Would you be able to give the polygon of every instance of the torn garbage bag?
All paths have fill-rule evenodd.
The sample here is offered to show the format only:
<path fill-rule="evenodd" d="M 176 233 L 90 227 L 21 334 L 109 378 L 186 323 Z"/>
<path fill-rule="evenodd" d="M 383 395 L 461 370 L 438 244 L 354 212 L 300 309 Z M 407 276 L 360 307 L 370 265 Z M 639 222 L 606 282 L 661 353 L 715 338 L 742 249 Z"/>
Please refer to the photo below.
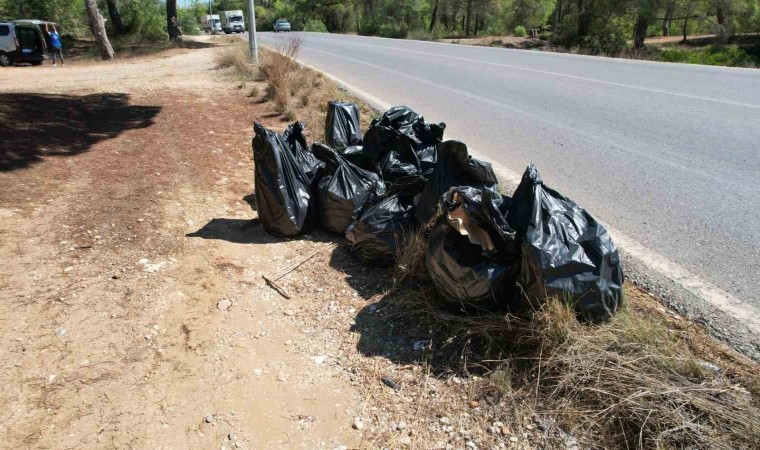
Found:
<path fill-rule="evenodd" d="M 458 186 L 483 186 L 493 191 L 491 196 L 497 203 L 501 200 L 498 192 L 497 179 L 490 163 L 470 157 L 467 147 L 463 142 L 450 140 L 439 145 L 437 151 L 437 161 L 432 176 L 427 182 L 417 205 L 416 214 L 417 220 L 422 224 L 426 223 L 436 215 L 439 200 L 450 188 Z"/>
<path fill-rule="evenodd" d="M 315 164 L 319 164 L 306 150 L 298 146 L 291 147 L 284 136 L 265 128 L 260 123 L 254 123 L 255 136 L 252 141 L 255 165 L 255 194 L 258 216 L 267 232 L 280 236 L 293 236 L 299 234 L 309 223 L 314 214 L 313 208 L 315 204 L 312 198 L 313 176 L 316 172 Z"/>
<path fill-rule="evenodd" d="M 367 203 L 385 194 L 385 187 L 378 175 L 360 168 L 349 162 L 334 150 L 323 144 L 317 143 L 312 146 L 312 151 L 316 157 L 325 163 L 324 172 L 317 184 L 317 193 L 320 225 L 328 230 L 339 233 L 344 233 L 351 223 L 356 220 Z"/>
<path fill-rule="evenodd" d="M 407 197 L 401 197 L 397 194 L 386 197 L 365 210 L 356 222 L 351 225 L 346 233 L 346 238 L 351 243 L 351 252 L 364 262 L 374 265 L 389 265 L 395 258 L 397 248 L 404 244 L 404 239 L 412 230 L 414 218 L 414 204 L 412 199 Z"/>
<path fill-rule="evenodd" d="M 331 147 L 339 150 L 351 146 L 361 145 L 362 141 L 362 136 L 360 128 L 360 114 L 358 106 L 354 103 L 348 102 L 329 101 L 325 127 L 325 136 L 326 144 Z"/>
<path fill-rule="evenodd" d="M 519 283 L 526 294 L 534 299 L 542 299 L 548 296 L 555 296 L 571 302 L 582 319 L 594 322 L 606 321 L 622 304 L 624 275 L 618 251 L 605 228 L 601 225 L 583 208 L 544 184 L 535 166 L 531 164 L 525 172 L 513 198 L 507 217 L 509 224 L 515 229 L 522 244 L 522 268 Z"/>
<path fill-rule="evenodd" d="M 519 246 L 515 239 L 515 232 L 509 227 L 504 216 L 495 204 L 508 205 L 510 200 L 506 197 L 499 202 L 492 198 L 494 193 L 486 189 L 471 187 L 456 187 L 448 191 L 441 200 L 443 213 L 431 232 L 425 261 L 428 273 L 449 307 L 465 311 L 515 309 L 515 283 L 519 258 Z"/>

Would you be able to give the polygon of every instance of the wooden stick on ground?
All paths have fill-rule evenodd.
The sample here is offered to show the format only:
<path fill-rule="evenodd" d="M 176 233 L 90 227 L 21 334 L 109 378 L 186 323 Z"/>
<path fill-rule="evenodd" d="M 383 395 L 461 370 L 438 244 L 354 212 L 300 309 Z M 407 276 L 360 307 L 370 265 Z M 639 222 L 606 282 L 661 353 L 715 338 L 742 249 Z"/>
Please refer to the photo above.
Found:
<path fill-rule="evenodd" d="M 287 299 L 291 298 L 287 292 L 280 286 L 275 283 L 284 277 L 327 248 L 334 247 L 336 244 L 333 240 L 318 249 L 297 263 L 293 265 L 279 275 L 272 279 L 271 279 L 264 275 L 261 276 L 267 283 L 271 287 Z"/>

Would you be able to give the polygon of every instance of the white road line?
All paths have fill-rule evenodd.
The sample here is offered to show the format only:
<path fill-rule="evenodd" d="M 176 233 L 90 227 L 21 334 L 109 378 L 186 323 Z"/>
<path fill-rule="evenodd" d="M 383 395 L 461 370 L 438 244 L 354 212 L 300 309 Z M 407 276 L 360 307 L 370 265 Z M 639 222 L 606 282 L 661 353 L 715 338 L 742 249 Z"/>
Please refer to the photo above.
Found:
<path fill-rule="evenodd" d="M 675 92 L 615 82 L 596 79 L 573 75 L 513 65 L 473 59 L 448 55 L 437 53 L 433 54 L 425 52 L 394 47 L 382 46 L 373 44 L 350 42 L 345 42 L 309 36 L 308 40 L 319 40 L 348 45 L 354 45 L 379 48 L 390 50 L 423 55 L 430 57 L 438 57 L 451 59 L 476 64 L 482 64 L 534 73 L 583 81 L 596 83 L 648 92 L 676 96 L 696 100 L 705 101 L 755 109 L 760 109 L 760 105 L 732 101 Z"/>
<path fill-rule="evenodd" d="M 647 267 L 699 298 L 713 305 L 731 317 L 742 323 L 754 334 L 760 334 L 760 310 L 705 280 L 678 264 L 649 249 L 628 236 L 600 220 L 612 237 L 617 247 L 632 257 L 640 261 Z M 392 105 L 341 79 L 322 70 L 302 62 L 299 63 L 320 73 L 338 83 L 358 96 L 367 100 L 375 107 L 382 110 L 388 110 Z M 497 162 L 492 162 L 492 166 L 500 178 L 512 184 L 519 184 L 521 176 L 515 172 Z M 486 159 L 475 151 L 469 151 L 473 156 Z M 446 138 L 457 139 L 448 133 Z M 374 66 L 373 64 L 355 60 L 358 62 Z M 340 55 L 334 55 L 342 58 L 351 59 Z M 329 52 L 322 52 L 333 55 Z"/>
<path fill-rule="evenodd" d="M 404 72 L 331 52 L 310 47 L 309 50 L 321 53 L 384 71 L 441 89 L 448 90 L 458 95 L 503 109 L 515 112 L 523 116 L 532 118 L 536 122 L 543 122 L 555 129 L 560 129 L 579 136 L 589 141 L 594 141 L 606 145 L 606 141 L 601 140 L 598 136 L 581 131 L 576 128 L 552 121 L 540 115 L 516 107 L 445 85 L 441 84 Z M 734 188 L 741 185 L 723 177 L 716 176 L 684 165 L 665 158 L 628 147 L 617 146 L 610 148 L 638 155 L 672 167 L 679 170 L 704 178 L 712 182 Z M 753 188 L 742 185 L 742 189 L 752 192 L 760 192 L 760 187 Z"/>

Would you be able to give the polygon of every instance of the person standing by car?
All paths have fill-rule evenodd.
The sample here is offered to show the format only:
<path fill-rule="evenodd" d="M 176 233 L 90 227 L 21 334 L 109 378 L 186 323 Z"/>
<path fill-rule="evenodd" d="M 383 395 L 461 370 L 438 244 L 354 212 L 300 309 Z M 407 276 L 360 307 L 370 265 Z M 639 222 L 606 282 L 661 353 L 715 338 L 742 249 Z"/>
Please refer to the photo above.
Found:
<path fill-rule="evenodd" d="M 49 36 L 52 49 L 51 55 L 52 57 L 52 66 L 55 67 L 56 65 L 56 57 L 57 55 L 63 67 L 65 64 L 62 54 L 62 45 L 60 40 L 60 36 L 56 30 L 55 25 L 53 25 L 53 31 L 51 32 L 48 27 L 47 22 L 45 25 L 46 31 Z"/>

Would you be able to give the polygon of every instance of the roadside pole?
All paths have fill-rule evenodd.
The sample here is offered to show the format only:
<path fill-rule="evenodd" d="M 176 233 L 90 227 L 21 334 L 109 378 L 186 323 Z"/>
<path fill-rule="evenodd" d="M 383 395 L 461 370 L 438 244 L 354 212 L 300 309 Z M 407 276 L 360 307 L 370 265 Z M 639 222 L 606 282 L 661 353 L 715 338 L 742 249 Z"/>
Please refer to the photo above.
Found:
<path fill-rule="evenodd" d="M 258 64 L 258 50 L 256 32 L 255 13 L 254 0 L 248 0 L 249 20 L 249 43 L 250 59 L 256 64 Z"/>

